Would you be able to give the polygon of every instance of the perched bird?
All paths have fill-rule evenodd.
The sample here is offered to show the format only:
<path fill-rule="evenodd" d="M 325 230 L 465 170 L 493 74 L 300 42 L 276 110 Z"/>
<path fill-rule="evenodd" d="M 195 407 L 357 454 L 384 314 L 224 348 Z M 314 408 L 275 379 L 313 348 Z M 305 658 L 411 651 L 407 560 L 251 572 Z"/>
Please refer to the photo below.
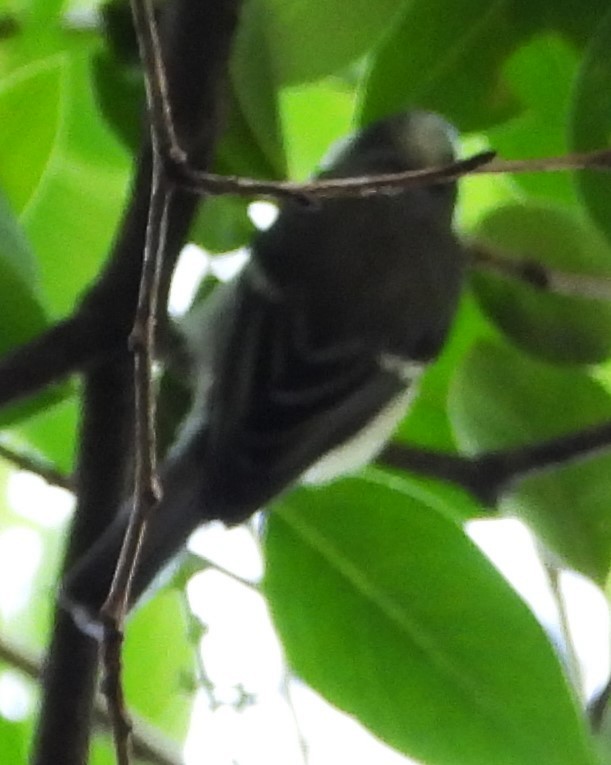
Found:
<path fill-rule="evenodd" d="M 249 262 L 234 280 L 217 288 L 191 322 L 189 340 L 196 383 L 193 407 L 179 439 L 160 470 L 164 497 L 149 523 L 133 587 L 134 601 L 168 561 L 181 549 L 190 533 L 205 520 L 219 519 L 228 524 L 239 523 L 297 482 L 324 482 L 363 466 L 378 454 L 405 413 L 420 373 L 442 348 L 456 309 L 463 280 L 465 255 L 451 228 L 457 188 L 447 183 L 354 198 L 330 198 L 311 206 L 287 202 L 272 227 L 254 238 Z M 333 149 L 319 177 L 363 176 L 398 172 L 453 162 L 454 129 L 436 114 L 415 111 L 392 116 L 361 130 Z M 62 595 L 77 616 L 95 613 L 107 595 L 127 521 L 127 507 L 93 548 L 67 576 Z"/>

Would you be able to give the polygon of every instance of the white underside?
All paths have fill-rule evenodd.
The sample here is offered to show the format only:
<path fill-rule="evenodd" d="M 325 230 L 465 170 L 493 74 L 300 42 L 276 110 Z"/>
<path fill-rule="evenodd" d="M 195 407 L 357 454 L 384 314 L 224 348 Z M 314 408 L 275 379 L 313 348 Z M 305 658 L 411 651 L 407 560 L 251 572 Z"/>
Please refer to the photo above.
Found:
<path fill-rule="evenodd" d="M 371 462 L 378 455 L 389 439 L 406 412 L 409 404 L 416 391 L 415 379 L 402 393 L 397 396 L 372 420 L 350 440 L 331 450 L 324 455 L 302 474 L 300 481 L 305 484 L 319 484 L 331 481 L 345 474 L 355 472 Z"/>

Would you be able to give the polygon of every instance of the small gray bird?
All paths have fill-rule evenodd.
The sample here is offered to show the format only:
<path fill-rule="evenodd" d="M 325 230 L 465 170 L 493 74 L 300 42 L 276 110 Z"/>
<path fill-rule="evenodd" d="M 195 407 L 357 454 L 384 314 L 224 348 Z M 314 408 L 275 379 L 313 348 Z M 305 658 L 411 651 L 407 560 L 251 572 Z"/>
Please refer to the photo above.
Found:
<path fill-rule="evenodd" d="M 312 207 L 286 202 L 274 225 L 254 239 L 248 264 L 234 280 L 217 289 L 191 324 L 189 337 L 197 383 L 193 407 L 178 441 L 160 470 L 164 497 L 149 523 L 133 587 L 133 600 L 138 598 L 165 564 L 181 549 L 190 533 L 205 520 L 219 519 L 230 525 L 240 522 L 297 482 L 321 483 L 361 467 L 376 456 L 404 415 L 421 371 L 439 354 L 456 310 L 463 279 L 465 256 L 451 229 L 456 193 L 455 183 L 360 197 L 327 199 Z M 407 112 L 379 121 L 347 139 L 332 151 L 319 177 L 347 177 L 393 173 L 453 162 L 454 129 L 438 116 L 427 112 Z M 106 597 L 127 522 L 127 507 L 94 547 L 68 574 L 62 594 L 78 618 L 95 613 Z"/>

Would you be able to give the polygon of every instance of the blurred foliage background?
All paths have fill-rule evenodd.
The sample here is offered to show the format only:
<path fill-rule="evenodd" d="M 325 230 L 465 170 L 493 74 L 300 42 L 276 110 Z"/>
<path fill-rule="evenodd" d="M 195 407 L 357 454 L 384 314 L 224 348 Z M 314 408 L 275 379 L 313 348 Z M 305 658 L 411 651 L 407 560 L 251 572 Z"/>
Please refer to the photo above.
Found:
<path fill-rule="evenodd" d="M 611 747 L 604 734 L 594 740 L 556 653 L 531 612 L 462 531 L 464 521 L 490 513 L 461 492 L 438 483 L 375 469 L 323 490 L 294 492 L 281 501 L 264 524 L 266 574 L 262 585 L 291 666 L 308 683 L 401 752 L 432 765 L 584 765 L 611 761 Z M 216 171 L 265 178 L 306 178 L 332 142 L 363 123 L 409 107 L 437 110 L 458 126 L 465 152 L 491 147 L 507 160 L 605 148 L 611 133 L 611 9 L 599 0 L 247 0 L 233 51 L 227 128 L 217 152 Z M 89 0 L 0 0 L 0 353 L 24 342 L 70 311 L 80 293 L 94 280 L 109 248 L 127 193 L 132 155 L 140 139 L 143 87 L 126 3 Z M 419 397 L 396 437 L 443 451 L 471 453 L 530 442 L 611 419 L 611 303 L 605 300 L 546 293 L 503 276 L 478 271 L 471 274 L 448 347 L 424 379 Z M 456 224 L 461 235 L 508 258 L 527 258 L 566 273 L 611 280 L 611 178 L 584 172 L 473 178 L 462 181 Z M 500 512 L 521 517 L 537 535 L 551 565 L 577 570 L 605 590 L 611 562 L 611 457 L 605 455 L 525 481 L 502 501 Z M 174 590 L 167 590 L 144 607 L 130 623 L 126 657 L 128 692 L 134 707 L 165 733 L 181 739 L 190 716 L 193 635 Z M 3 444 L 38 456 L 67 474 L 72 469 L 79 386 L 73 381 L 0 413 Z M 38 651 L 46 644 L 62 531 L 16 513 L 7 500 L 0 507 L 0 542 L 17 529 L 35 531 L 42 544 L 35 576 L 20 607 L 0 610 L 0 633 Z M 217 255 L 247 244 L 254 230 L 246 200 L 226 197 L 211 200 L 200 212 L 190 238 Z M 32 721 L 0 719 L 0 760 L 25 762 Z M 11 466 L 1 463 L 0 481 L 6 489 Z M 112 762 L 103 743 L 93 761 Z"/>

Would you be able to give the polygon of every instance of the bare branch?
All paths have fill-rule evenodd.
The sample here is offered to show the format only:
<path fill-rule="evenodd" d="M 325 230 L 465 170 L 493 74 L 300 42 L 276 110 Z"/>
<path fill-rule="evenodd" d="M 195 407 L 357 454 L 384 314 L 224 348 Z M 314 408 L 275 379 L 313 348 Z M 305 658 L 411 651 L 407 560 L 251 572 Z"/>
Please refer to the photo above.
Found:
<path fill-rule="evenodd" d="M 259 195 L 291 199 L 307 204 L 321 199 L 337 197 L 364 197 L 380 193 L 391 193 L 438 183 L 446 183 L 469 174 L 479 167 L 491 161 L 495 152 L 485 152 L 441 167 L 425 168 L 398 173 L 352 178 L 331 178 L 302 183 L 287 181 L 264 181 L 236 176 L 226 176 L 194 170 L 186 161 L 174 162 L 169 171 L 174 182 L 179 186 L 199 194 L 232 194 L 240 196 L 252 196 Z"/>
<path fill-rule="evenodd" d="M 402 444 L 391 444 L 384 449 L 377 462 L 383 466 L 399 469 L 452 483 L 465 489 L 484 505 L 494 507 L 502 494 L 513 488 L 514 484 L 530 475 L 589 458 L 611 448 L 611 421 L 573 433 L 522 447 L 496 451 L 473 457 L 440 453 Z"/>
<path fill-rule="evenodd" d="M 438 183 L 446 183 L 469 176 L 555 172 L 583 169 L 607 172 L 611 170 L 611 150 L 528 160 L 509 160 L 495 159 L 495 152 L 487 151 L 445 166 L 415 170 L 400 173 L 372 176 L 332 179 L 323 179 L 302 183 L 283 181 L 274 182 L 235 176 L 225 176 L 199 171 L 193 168 L 182 151 L 176 150 L 166 157 L 168 175 L 176 185 L 198 194 L 232 194 L 240 196 L 250 196 L 259 195 L 282 198 L 290 198 L 307 203 L 322 199 L 336 197 L 364 197 L 378 193 L 391 193 Z"/>
<path fill-rule="evenodd" d="M 108 597 L 101 610 L 101 615 L 105 628 L 102 650 L 105 673 L 105 688 L 114 724 L 115 741 L 119 765 L 129 765 L 128 738 L 131 731 L 121 684 L 121 654 L 124 622 L 128 607 L 131 585 L 138 561 L 138 553 L 142 543 L 148 518 L 162 496 L 156 470 L 155 404 L 156 400 L 152 375 L 155 339 L 155 321 L 162 261 L 165 246 L 170 192 L 163 181 L 157 150 L 157 141 L 153 135 L 154 156 L 152 188 L 141 284 L 135 322 L 130 339 L 135 358 L 135 403 L 136 407 L 134 505 Z"/>
<path fill-rule="evenodd" d="M 104 686 L 113 723 L 115 746 L 119 765 L 129 765 L 129 724 L 121 677 L 121 655 L 124 621 L 128 608 L 131 588 L 148 519 L 162 497 L 156 462 L 156 400 L 152 374 L 155 345 L 155 329 L 163 274 L 170 272 L 164 266 L 169 211 L 174 189 L 172 179 L 167 177 L 165 154 L 172 160 L 183 160 L 183 154 L 179 152 L 169 97 L 168 78 L 150 0 L 132 0 L 131 5 L 141 58 L 144 64 L 148 106 L 150 118 L 150 142 L 152 150 L 151 189 L 147 215 L 146 236 L 135 320 L 130 337 L 130 345 L 135 357 L 135 431 L 136 448 L 135 459 L 134 504 L 109 593 L 100 613 L 104 631 L 102 650 L 105 672 Z M 207 155 L 211 156 L 212 140 L 208 140 Z"/>
<path fill-rule="evenodd" d="M 63 571 L 68 570 L 96 541 L 108 525 L 123 496 L 130 462 L 132 437 L 130 426 L 133 396 L 132 370 L 126 353 L 123 358 L 91 371 L 85 381 L 83 413 L 76 473 L 77 489 L 77 503 L 63 564 Z M 52 633 L 41 686 L 41 709 L 38 719 L 31 760 L 33 765 L 82 765 L 88 758 L 90 723 L 97 681 L 98 654 L 99 650 L 97 642 L 81 632 L 69 614 L 63 608 L 56 608 Z"/>

